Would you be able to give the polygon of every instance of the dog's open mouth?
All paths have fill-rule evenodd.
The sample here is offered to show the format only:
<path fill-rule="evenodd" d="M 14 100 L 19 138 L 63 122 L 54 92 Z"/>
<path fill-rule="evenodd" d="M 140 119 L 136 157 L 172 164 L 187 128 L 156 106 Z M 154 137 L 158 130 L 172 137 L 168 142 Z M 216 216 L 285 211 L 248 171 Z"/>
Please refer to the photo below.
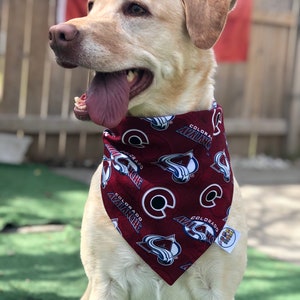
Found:
<path fill-rule="evenodd" d="M 132 69 L 128 70 L 109 73 L 104 73 L 96 72 L 95 76 L 92 81 L 87 91 L 80 98 L 75 96 L 75 103 L 74 112 L 77 118 L 81 120 L 91 120 L 97 124 L 108 128 L 112 128 L 118 125 L 122 119 L 126 116 L 130 99 L 138 95 L 150 86 L 153 80 L 153 74 L 149 70 L 143 69 Z"/>

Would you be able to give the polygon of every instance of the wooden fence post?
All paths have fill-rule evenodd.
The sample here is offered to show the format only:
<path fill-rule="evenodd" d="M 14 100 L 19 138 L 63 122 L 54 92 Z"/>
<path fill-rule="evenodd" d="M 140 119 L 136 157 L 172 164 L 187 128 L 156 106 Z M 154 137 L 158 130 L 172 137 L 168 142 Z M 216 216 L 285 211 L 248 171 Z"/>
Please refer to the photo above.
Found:
<path fill-rule="evenodd" d="M 299 22 L 296 34 L 297 40 L 295 54 L 295 58 L 294 71 L 292 83 L 292 88 L 290 96 L 291 98 L 289 116 L 289 122 L 287 140 L 287 155 L 292 156 L 299 155 L 300 151 L 299 147 L 300 143 L 300 123 L 299 119 L 300 111 L 300 29 L 300 4 L 298 0 L 294 0 L 294 10 L 298 17 Z"/>

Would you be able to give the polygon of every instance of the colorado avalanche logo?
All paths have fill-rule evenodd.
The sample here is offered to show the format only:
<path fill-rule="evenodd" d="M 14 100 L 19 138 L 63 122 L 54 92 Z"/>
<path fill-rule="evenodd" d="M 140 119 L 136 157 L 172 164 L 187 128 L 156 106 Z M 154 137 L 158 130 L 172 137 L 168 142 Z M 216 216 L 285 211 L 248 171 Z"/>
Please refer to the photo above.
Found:
<path fill-rule="evenodd" d="M 109 159 L 105 154 L 103 158 L 102 181 L 102 188 L 106 187 L 111 177 L 112 171 L 112 167 L 118 172 L 123 175 L 128 176 L 133 183 L 140 189 L 143 181 L 139 175 L 140 169 L 139 165 L 132 159 L 127 155 L 118 151 L 113 147 L 109 145 L 105 145 L 110 154 Z"/>
<path fill-rule="evenodd" d="M 162 131 L 167 130 L 171 122 L 175 117 L 173 116 L 162 116 L 164 117 L 159 117 L 145 118 L 143 119 L 151 123 L 151 127 L 154 129 L 158 131 Z"/>
<path fill-rule="evenodd" d="M 215 237 L 215 231 L 213 227 L 208 223 L 200 220 L 193 220 L 183 216 L 179 217 L 173 219 L 181 225 L 183 225 L 183 229 L 186 234 L 193 239 L 210 244 L 214 243 Z"/>
<path fill-rule="evenodd" d="M 192 149 L 191 151 L 181 154 L 182 153 L 177 154 L 165 155 L 159 158 L 157 165 L 161 167 L 162 169 L 171 173 L 173 181 L 177 183 L 187 183 L 191 178 L 193 174 L 197 172 L 199 168 L 199 164 L 197 160 L 194 156 Z"/>
<path fill-rule="evenodd" d="M 113 132 L 111 130 L 107 129 L 106 128 L 103 132 L 103 135 L 106 137 L 112 136 L 111 137 L 115 136 Z"/>
<path fill-rule="evenodd" d="M 194 239 L 206 242 L 210 244 L 214 241 L 214 236 L 215 234 L 213 228 L 207 223 L 199 221 L 194 221 L 191 227 L 187 226 L 184 229 L 187 234 Z"/>
<path fill-rule="evenodd" d="M 213 116 L 212 118 L 212 122 L 214 130 L 214 131 L 213 135 L 216 136 L 220 134 L 221 133 L 221 129 L 219 127 L 222 123 L 222 112 L 217 110 L 214 110 Z"/>
<path fill-rule="evenodd" d="M 124 175 L 128 175 L 131 169 L 134 172 L 138 173 L 139 172 L 139 168 L 137 164 L 128 156 L 126 154 L 120 153 L 119 154 L 113 157 L 113 165 L 116 170 L 120 173 Z"/>
<path fill-rule="evenodd" d="M 217 153 L 214 158 L 214 164 L 211 165 L 211 169 L 212 168 L 219 173 L 223 174 L 223 178 L 225 182 L 230 182 L 231 177 L 230 164 L 226 154 L 225 151 L 221 151 Z"/>
<path fill-rule="evenodd" d="M 112 171 L 111 167 L 112 163 L 111 160 L 104 155 L 103 158 L 102 176 L 101 178 L 102 184 L 102 188 L 104 188 L 106 187 L 109 180 L 111 176 Z"/>
<path fill-rule="evenodd" d="M 142 242 L 138 242 L 137 244 L 143 249 L 147 252 L 151 254 L 156 255 L 158 263 L 164 266 L 169 266 L 173 264 L 176 258 L 180 255 L 181 251 L 181 247 L 179 243 L 175 240 L 175 235 L 167 236 L 168 237 L 157 235 L 148 235 L 143 238 Z"/>
<path fill-rule="evenodd" d="M 118 218 L 113 219 L 111 220 L 113 224 L 113 225 L 117 231 L 118 231 L 121 236 L 122 234 L 122 233 L 119 227 L 118 222 L 119 224 Z"/>
<path fill-rule="evenodd" d="M 232 206 L 228 207 L 228 209 L 226 211 L 226 216 L 227 217 L 223 218 L 223 220 L 225 223 L 227 222 L 231 207 Z"/>

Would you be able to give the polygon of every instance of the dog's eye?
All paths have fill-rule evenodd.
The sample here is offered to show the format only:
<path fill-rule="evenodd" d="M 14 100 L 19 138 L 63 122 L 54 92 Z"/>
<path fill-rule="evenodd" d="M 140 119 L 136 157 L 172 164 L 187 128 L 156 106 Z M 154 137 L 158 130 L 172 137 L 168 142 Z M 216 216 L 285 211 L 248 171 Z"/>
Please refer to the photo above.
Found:
<path fill-rule="evenodd" d="M 132 2 L 132 3 L 127 4 L 124 8 L 124 14 L 128 16 L 136 17 L 140 17 L 149 15 L 149 11 L 144 7 L 137 3 Z"/>
<path fill-rule="evenodd" d="M 92 10 L 94 3 L 93 1 L 89 1 L 88 4 L 88 12 L 90 12 Z"/>

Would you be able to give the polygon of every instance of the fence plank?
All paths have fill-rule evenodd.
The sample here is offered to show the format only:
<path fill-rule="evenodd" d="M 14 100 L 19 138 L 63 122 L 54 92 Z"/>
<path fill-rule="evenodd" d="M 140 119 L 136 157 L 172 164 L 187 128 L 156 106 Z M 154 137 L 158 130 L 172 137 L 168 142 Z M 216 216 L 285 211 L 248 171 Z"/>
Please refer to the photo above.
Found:
<path fill-rule="evenodd" d="M 245 92 L 245 106 L 244 116 L 253 118 L 266 117 L 282 117 L 285 111 L 283 98 L 286 94 L 285 85 L 285 73 L 292 71 L 287 69 L 287 46 L 289 42 L 289 34 L 290 28 L 282 28 L 268 25 L 262 26 L 255 23 L 253 25 L 251 40 L 251 46 L 248 65 Z M 281 13 L 274 13 L 273 17 L 275 21 Z"/>
<path fill-rule="evenodd" d="M 15 132 L 20 129 L 24 130 L 27 134 L 37 134 L 40 132 L 45 132 L 49 134 L 58 134 L 62 132 L 71 133 L 87 132 L 91 133 L 95 133 L 102 132 L 103 128 L 97 125 L 92 122 L 85 122 L 74 119 L 61 118 L 61 116 L 49 116 L 45 119 L 39 116 L 35 115 L 27 115 L 26 118 L 20 118 L 14 114 L 6 114 L 1 116 L 0 121 L 0 125 L 1 131 L 11 132 Z"/>
<path fill-rule="evenodd" d="M 103 132 L 103 127 L 97 125 L 92 122 L 84 122 L 73 119 L 65 119 L 58 116 L 49 116 L 48 118 L 44 119 L 38 116 L 33 115 L 29 115 L 25 118 L 21 119 L 14 115 L 4 115 L 0 120 L 0 128 L 4 131 L 9 131 L 14 132 L 21 128 L 28 133 L 32 134 L 36 134 L 42 131 L 44 131 L 50 134 L 57 134 L 63 131 L 63 132 L 73 134 L 81 132 L 99 133 Z M 253 132 L 264 135 L 282 135 L 287 133 L 288 126 L 285 119 L 264 119 L 262 118 L 255 120 L 240 118 L 226 118 L 226 129 L 229 135 L 249 134 Z"/>
<path fill-rule="evenodd" d="M 257 24 L 266 25 L 277 26 L 290 27 L 297 26 L 297 19 L 289 13 L 285 12 L 285 13 L 278 14 L 277 12 L 276 17 L 275 19 L 274 16 L 274 12 L 258 11 L 257 11 L 253 13 L 252 20 Z"/>
<path fill-rule="evenodd" d="M 38 18 L 36 17 L 32 19 L 31 28 L 31 33 L 30 50 L 29 59 L 30 67 L 29 71 L 28 90 L 28 96 L 27 103 L 26 112 L 30 114 L 41 114 L 41 102 L 43 89 L 44 71 L 46 55 L 48 54 L 48 42 L 45 41 L 48 35 L 48 18 Z M 44 16 L 48 16 L 49 12 L 49 1 L 42 0 L 33 0 L 32 10 L 34 14 L 35 11 Z M 35 62 L 42 62 L 38 63 Z"/>
<path fill-rule="evenodd" d="M 225 118 L 233 118 L 239 116 L 243 110 L 243 101 L 245 89 L 244 90 L 244 85 L 246 73 L 246 64 L 242 62 L 243 63 L 236 63 L 232 64 L 228 63 L 224 63 L 219 65 L 217 71 L 216 78 L 215 95 L 216 99 L 224 108 Z"/>
<path fill-rule="evenodd" d="M 300 154 L 300 122 L 299 118 L 300 114 L 300 59 L 300 38 L 296 43 L 295 53 L 299 53 L 295 57 L 294 75 L 292 79 L 291 92 L 291 100 L 289 114 L 289 130 L 287 138 L 287 148 L 288 154 L 293 156 Z M 297 14 L 300 18 L 300 3 L 295 1 L 294 10 L 296 16 Z M 296 29 L 294 33 L 296 37 L 299 32 L 299 26 L 297 31 Z"/>
<path fill-rule="evenodd" d="M 256 119 L 243 119 L 236 118 L 230 119 L 225 120 L 226 130 L 227 134 L 232 135 L 247 135 L 254 134 L 266 136 L 272 136 L 276 135 L 279 136 L 283 136 L 287 134 L 288 129 L 288 125 L 285 119 L 274 119 L 276 118 L 268 119 L 261 118 L 254 120 Z"/>
<path fill-rule="evenodd" d="M 1 110 L 1 103 L 3 99 L 4 82 L 5 62 L 5 56 L 7 40 L 8 24 L 8 15 L 9 7 L 8 0 L 1 0 L 0 3 L 0 112 Z"/>
<path fill-rule="evenodd" d="M 22 68 L 23 54 L 24 32 L 25 16 L 24 12 L 26 11 L 27 1 L 9 0 L 9 7 L 8 26 L 6 52 L 5 63 L 4 84 L 3 99 L 0 105 L 0 111 L 3 113 L 18 113 L 19 107 L 19 102 L 21 87 L 21 80 Z"/>

